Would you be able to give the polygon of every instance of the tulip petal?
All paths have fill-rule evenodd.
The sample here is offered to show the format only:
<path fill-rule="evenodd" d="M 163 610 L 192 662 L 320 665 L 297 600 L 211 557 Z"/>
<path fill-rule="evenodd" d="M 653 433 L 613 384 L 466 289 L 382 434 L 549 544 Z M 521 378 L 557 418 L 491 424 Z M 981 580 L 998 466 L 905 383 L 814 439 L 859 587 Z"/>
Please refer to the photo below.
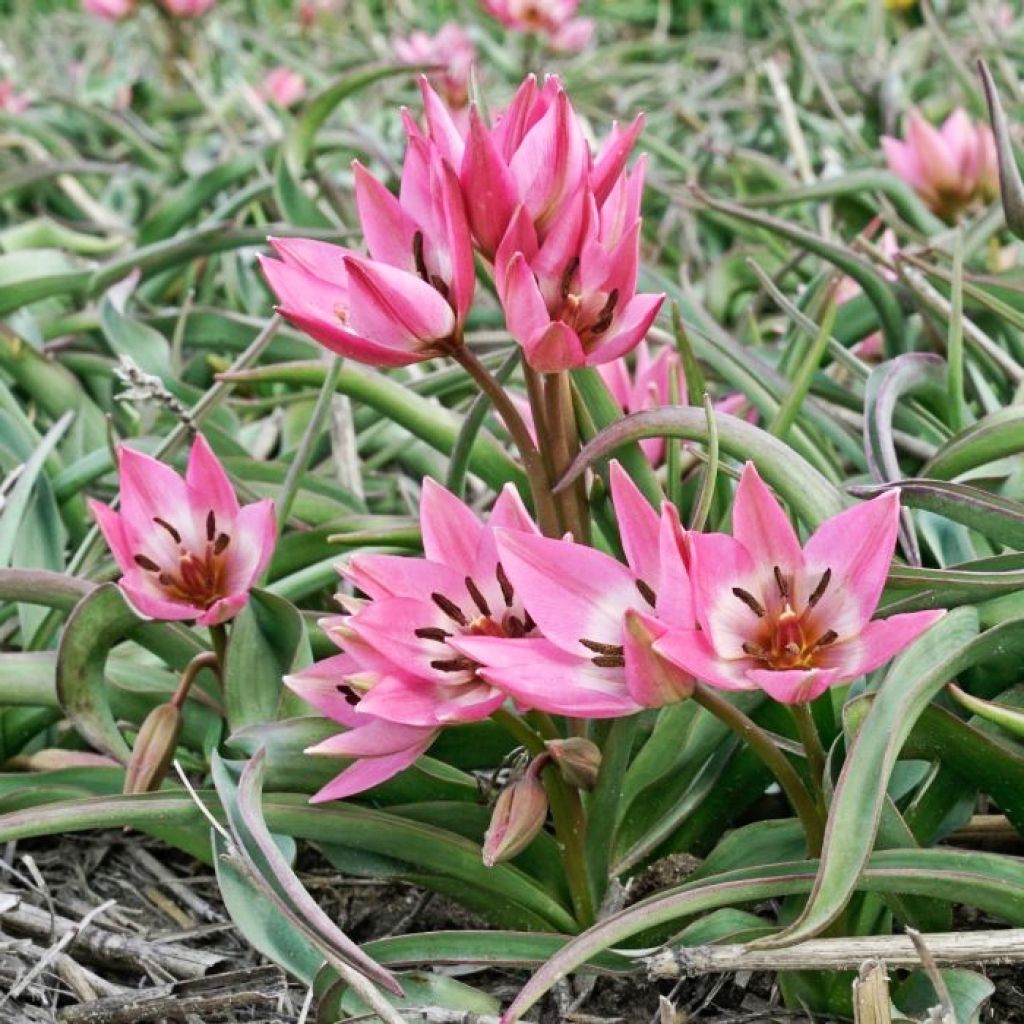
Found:
<path fill-rule="evenodd" d="M 833 668 L 840 672 L 844 680 L 852 679 L 873 671 L 893 658 L 945 614 L 945 609 L 896 614 L 888 618 L 869 621 L 857 635 L 824 649 L 819 659 L 825 667 Z"/>
<path fill-rule="evenodd" d="M 767 574 L 772 574 L 774 567 L 778 566 L 784 577 L 795 578 L 800 574 L 804 560 L 800 543 L 787 515 L 768 487 L 764 484 L 752 462 L 746 462 L 736 493 L 732 516 L 734 537 L 747 551 L 755 562 L 767 568 Z"/>
<path fill-rule="evenodd" d="M 515 182 L 492 136 L 483 123 L 476 108 L 472 106 L 469 117 L 469 133 L 459 174 L 466 203 L 466 211 L 472 232 L 486 258 L 493 258 L 513 216 L 516 204 Z"/>
<path fill-rule="evenodd" d="M 803 670 L 799 669 L 776 671 L 759 668 L 749 670 L 746 675 L 770 697 L 783 704 L 803 704 L 814 700 L 831 686 L 837 684 L 841 678 L 841 673 L 837 670 L 814 668 Z"/>
<path fill-rule="evenodd" d="M 606 336 L 602 336 L 598 345 L 591 351 L 586 360 L 587 365 L 594 365 L 618 358 L 635 348 L 646 336 L 664 301 L 665 294 L 640 293 L 632 297 L 613 322 Z"/>
<path fill-rule="evenodd" d="M 804 552 L 808 590 L 828 571 L 831 575 L 827 587 L 815 606 L 815 621 L 825 628 L 833 630 L 842 638 L 852 637 L 867 623 L 877 606 L 895 549 L 899 518 L 899 491 L 890 491 L 878 497 L 850 508 L 824 522 L 808 541 Z"/>
<path fill-rule="evenodd" d="M 212 605 L 196 617 L 196 623 L 200 626 L 209 626 L 222 624 L 235 616 L 248 602 L 249 598 L 247 590 L 219 599 Z"/>
<path fill-rule="evenodd" d="M 646 707 L 659 707 L 689 697 L 693 691 L 693 678 L 673 663 L 655 652 L 652 645 L 669 630 L 661 620 L 630 609 L 626 614 L 623 641 L 627 685 L 630 696 L 639 704 Z"/>
<path fill-rule="evenodd" d="M 504 276 L 498 279 L 501 301 L 505 313 L 507 329 L 514 339 L 524 347 L 535 334 L 544 330 L 552 322 L 533 273 L 523 253 L 518 251 L 508 260 Z"/>
<path fill-rule="evenodd" d="M 502 565 L 517 594 L 544 635 L 562 649 L 579 656 L 590 657 L 595 653 L 579 643 L 582 639 L 614 645 L 621 644 L 623 615 L 628 607 L 642 608 L 644 603 L 631 572 L 618 561 L 595 549 L 579 544 L 502 530 L 496 532 Z"/>
<path fill-rule="evenodd" d="M 559 372 L 585 365 L 588 361 L 582 343 L 574 330 L 561 321 L 551 321 L 545 327 L 531 335 L 523 344 L 524 352 L 528 363 L 535 370 L 548 373 Z"/>
<path fill-rule="evenodd" d="M 357 161 L 352 162 L 355 185 L 356 202 L 360 223 L 367 247 L 373 259 L 410 272 L 416 271 L 413 244 L 414 226 L 409 217 L 403 210 L 398 199 Z"/>
<path fill-rule="evenodd" d="M 420 743 L 401 752 L 390 756 L 359 759 L 310 798 L 310 803 L 319 803 L 347 798 L 370 789 L 386 781 L 414 763 L 428 749 L 437 730 L 429 730 L 429 736 Z"/>
<path fill-rule="evenodd" d="M 142 617 L 155 620 L 178 621 L 194 619 L 202 610 L 190 604 L 170 600 L 164 595 L 155 578 L 149 574 L 133 569 L 125 573 L 120 582 L 121 589 L 128 602 Z"/>
<path fill-rule="evenodd" d="M 121 571 L 125 572 L 134 567 L 134 556 L 136 552 L 128 540 L 121 515 L 105 504 L 94 499 L 88 499 L 88 506 Z"/>
<path fill-rule="evenodd" d="M 423 549 L 427 559 L 445 565 L 464 576 L 473 576 L 477 566 L 477 557 L 485 528 L 473 512 L 452 493 L 428 477 L 424 479 L 420 505 L 420 520 L 423 539 Z"/>
<path fill-rule="evenodd" d="M 590 184 L 599 206 L 603 205 L 624 170 L 630 154 L 644 126 L 644 115 L 640 113 L 624 131 L 617 122 L 613 124 L 611 131 L 596 156 L 590 175 Z"/>
<path fill-rule="evenodd" d="M 120 446 L 118 452 L 122 520 L 127 538 L 134 543 L 150 534 L 164 532 L 154 525 L 155 518 L 161 518 L 174 524 L 189 547 L 197 547 L 200 539 L 195 533 L 191 506 L 185 482 L 170 466 L 127 446 Z"/>
<path fill-rule="evenodd" d="M 706 634 L 699 630 L 679 630 L 671 629 L 653 643 L 653 651 L 671 662 L 693 677 L 717 688 L 730 691 L 751 690 L 756 688 L 756 684 L 748 677 L 748 670 L 755 666 L 753 659 L 746 657 L 732 659 L 720 658 L 708 640 Z"/>
<path fill-rule="evenodd" d="M 270 236 L 267 241 L 286 264 L 329 283 L 341 289 L 347 289 L 347 275 L 344 265 L 344 257 L 352 252 L 352 250 L 323 241 L 293 237 L 278 237 Z"/>
<path fill-rule="evenodd" d="M 338 654 L 319 661 L 297 672 L 284 677 L 284 682 L 298 697 L 330 719 L 350 727 L 358 726 L 360 719 L 354 707 L 355 700 L 350 700 L 351 692 L 346 688 L 345 679 L 359 671 L 359 664 L 347 654 Z"/>
<path fill-rule="evenodd" d="M 627 563 L 636 575 L 653 588 L 657 587 L 660 576 L 660 535 L 661 529 L 658 514 L 616 459 L 610 465 L 610 487 L 621 540 Z"/>
<path fill-rule="evenodd" d="M 189 499 L 195 512 L 205 519 L 206 511 L 213 511 L 219 530 L 231 527 L 239 511 L 239 504 L 233 487 L 221 463 L 216 457 L 203 435 L 197 433 L 189 457 L 185 478 Z"/>
<path fill-rule="evenodd" d="M 228 547 L 225 552 L 227 560 L 224 586 L 228 593 L 246 591 L 258 582 L 269 562 L 275 548 L 277 536 L 277 524 L 274 502 L 270 499 L 264 499 L 245 506 L 238 512 Z"/>

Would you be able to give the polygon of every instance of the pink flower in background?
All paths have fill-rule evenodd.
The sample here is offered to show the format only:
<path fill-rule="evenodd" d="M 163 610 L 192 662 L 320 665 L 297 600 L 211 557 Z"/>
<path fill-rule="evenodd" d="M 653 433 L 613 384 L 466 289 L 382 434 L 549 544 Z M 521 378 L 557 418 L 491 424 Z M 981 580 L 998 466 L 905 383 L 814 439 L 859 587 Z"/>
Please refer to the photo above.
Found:
<path fill-rule="evenodd" d="M 624 413 L 629 414 L 673 404 L 673 392 L 679 404 L 686 404 L 687 394 L 681 359 L 678 354 L 667 346 L 660 348 L 655 356 L 651 357 L 651 349 L 646 341 L 641 341 L 634 353 L 635 360 L 632 369 L 624 357 L 598 366 L 598 371 Z M 658 437 L 641 440 L 640 445 L 651 464 L 657 467 L 663 461 L 666 448 L 666 438 Z"/>
<path fill-rule="evenodd" d="M 478 674 L 526 707 L 574 717 L 616 717 L 683 699 L 692 692 L 692 678 L 653 652 L 652 643 L 670 629 L 693 630 L 694 620 L 684 535 L 673 506 L 666 502 L 659 516 L 616 462 L 611 469 L 612 496 L 627 564 L 589 546 L 508 530 L 497 530 L 499 554 L 504 571 L 543 639 L 497 639 L 486 636 L 452 638 L 451 645 L 482 667 Z"/>
<path fill-rule="evenodd" d="M 344 0 L 301 0 L 299 5 L 298 16 L 301 26 L 306 29 L 312 28 L 318 19 L 322 16 L 333 14 L 338 14 L 344 9 Z"/>
<path fill-rule="evenodd" d="M 481 0 L 483 10 L 507 27 L 520 32 L 536 33 L 545 36 L 549 44 L 556 50 L 574 52 L 587 48 L 593 36 L 595 27 L 592 19 L 575 17 L 581 0 Z"/>
<path fill-rule="evenodd" d="M 998 194 L 998 174 L 994 139 L 990 127 L 984 122 L 973 122 L 964 110 L 957 108 L 937 130 L 914 109 L 908 115 L 904 140 L 883 136 L 881 140 L 889 169 L 912 186 L 931 209 L 944 218 L 953 219 L 976 199 L 990 200 Z"/>
<path fill-rule="evenodd" d="M 88 13 L 104 19 L 113 21 L 125 19 L 135 13 L 136 0 L 82 0 L 83 7 Z"/>
<path fill-rule="evenodd" d="M 511 484 L 500 493 L 486 525 L 456 497 L 429 479 L 424 481 L 420 510 L 424 558 L 369 554 L 352 556 L 343 572 L 370 600 L 351 603 L 352 614 L 325 622 L 328 633 L 359 667 L 353 686 L 364 694 L 358 711 L 407 725 L 429 727 L 481 719 L 503 704 L 506 695 L 479 676 L 476 664 L 459 650 L 456 643 L 461 637 L 531 637 L 535 626 L 499 563 L 495 528 L 532 534 L 536 528 Z"/>
<path fill-rule="evenodd" d="M 4 78 L 0 80 L 0 111 L 15 114 L 19 114 L 25 111 L 29 104 L 28 97 L 17 91 L 14 83 L 11 79 Z"/>
<path fill-rule="evenodd" d="M 664 294 L 636 294 L 641 223 L 639 213 L 644 167 L 642 159 L 630 174 L 622 173 L 601 207 L 587 181 L 561 203 L 545 238 L 541 240 L 525 204 L 519 205 L 495 258 L 496 283 L 510 333 L 522 345 L 528 362 L 536 371 L 549 372 L 609 362 L 630 352 L 644 338 L 664 300 Z"/>
<path fill-rule="evenodd" d="M 331 350 L 358 361 L 378 366 L 402 366 L 440 355 L 456 331 L 456 319 L 450 304 L 433 286 L 412 273 L 363 257 L 347 249 L 315 240 L 273 237 L 269 240 L 280 260 L 260 256 L 260 266 L 279 303 L 277 310 L 284 317 Z"/>
<path fill-rule="evenodd" d="M 276 522 L 273 501 L 266 499 L 241 508 L 226 473 L 202 435 L 196 435 L 184 479 L 165 464 L 127 447 L 119 447 L 120 513 L 94 499 L 88 503 L 122 573 L 121 587 L 127 599 L 142 616 L 161 620 L 195 619 L 201 625 L 215 625 L 233 617 L 247 602 L 249 589 L 256 583 L 270 559 L 276 541 Z"/>
<path fill-rule="evenodd" d="M 285 108 L 292 107 L 305 97 L 307 90 L 305 80 L 298 72 L 283 66 L 279 66 L 268 73 L 262 84 L 261 93 L 267 100 Z"/>
<path fill-rule="evenodd" d="M 360 671 L 358 663 L 348 656 L 341 654 L 321 661 L 293 675 L 285 677 L 285 683 L 301 698 L 331 719 L 346 727 L 344 731 L 306 749 L 307 754 L 351 758 L 355 761 L 312 797 L 311 802 L 315 803 L 346 798 L 379 784 L 408 767 L 429 748 L 439 730 L 435 728 L 399 724 L 364 712 L 360 707 L 360 696 L 344 681 Z"/>
<path fill-rule="evenodd" d="M 413 32 L 409 37 L 394 39 L 394 52 L 401 62 L 412 65 L 438 65 L 440 70 L 428 73 L 428 77 L 435 89 L 439 91 L 446 104 L 455 113 L 467 106 L 469 99 L 469 85 L 471 70 L 476 57 L 476 51 L 472 41 L 460 24 L 447 21 L 435 35 L 420 31 Z"/>
<path fill-rule="evenodd" d="M 896 546 L 899 510 L 897 490 L 839 513 L 822 524 L 803 548 L 781 506 L 761 480 L 752 463 L 746 463 L 733 506 L 733 534 L 691 534 L 691 576 L 698 629 L 672 629 L 654 643 L 654 650 L 697 678 L 725 690 L 761 690 L 782 703 L 804 703 L 814 699 L 830 687 L 870 672 L 891 659 L 945 613 L 941 610 L 900 614 L 872 621 Z"/>
<path fill-rule="evenodd" d="M 192 18 L 201 16 L 211 9 L 215 4 L 217 0 L 160 0 L 161 4 L 167 12 L 177 17 Z"/>

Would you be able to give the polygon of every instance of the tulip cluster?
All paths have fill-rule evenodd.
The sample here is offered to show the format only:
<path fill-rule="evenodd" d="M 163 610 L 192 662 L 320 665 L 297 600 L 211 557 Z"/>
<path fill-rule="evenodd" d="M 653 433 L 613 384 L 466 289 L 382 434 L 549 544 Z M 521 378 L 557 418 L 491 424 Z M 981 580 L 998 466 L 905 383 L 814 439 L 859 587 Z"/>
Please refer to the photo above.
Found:
<path fill-rule="evenodd" d="M 698 681 L 721 690 L 760 690 L 784 704 L 802 704 L 885 663 L 938 619 L 942 610 L 908 613 L 872 620 L 896 543 L 899 507 L 895 491 L 854 507 L 825 522 L 802 547 L 785 513 L 750 463 L 744 469 L 733 508 L 733 536 L 687 532 L 668 502 L 656 513 L 619 465 L 612 463 L 611 489 L 626 562 L 585 545 L 541 536 L 511 487 L 501 493 L 486 524 L 444 488 L 426 480 L 421 507 L 424 558 L 357 554 L 343 572 L 366 598 L 338 597 L 348 613 L 322 624 L 343 653 L 288 678 L 294 691 L 348 730 L 308 751 L 357 759 L 314 798 L 323 801 L 351 795 L 397 774 L 428 748 L 442 727 L 487 718 L 510 701 L 518 708 L 587 719 L 618 717 L 687 699 Z"/>
<path fill-rule="evenodd" d="M 609 362 L 633 350 L 646 335 L 663 301 L 663 295 L 637 293 L 643 160 L 630 171 L 625 167 L 643 122 L 639 117 L 626 130 L 615 126 L 596 156 L 590 152 L 580 121 L 558 79 L 552 76 L 541 85 L 531 76 L 523 82 L 507 110 L 490 124 L 471 106 L 465 135 L 438 93 L 424 80 L 425 128 L 406 116 L 407 148 L 398 197 L 357 163 L 354 168 L 358 211 L 370 258 L 348 249 L 308 240 L 272 240 L 278 259 L 263 259 L 263 269 L 283 316 L 337 353 L 380 366 L 398 366 L 451 353 L 459 346 L 473 297 L 476 272 L 474 250 L 491 266 L 509 332 L 521 345 L 529 365 L 544 373 Z"/>

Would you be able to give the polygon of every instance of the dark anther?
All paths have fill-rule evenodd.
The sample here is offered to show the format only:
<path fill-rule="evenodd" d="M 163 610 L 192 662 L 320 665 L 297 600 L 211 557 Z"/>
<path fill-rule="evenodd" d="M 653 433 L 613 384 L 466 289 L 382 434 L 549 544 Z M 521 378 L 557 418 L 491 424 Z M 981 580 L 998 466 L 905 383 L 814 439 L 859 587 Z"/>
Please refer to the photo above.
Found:
<path fill-rule="evenodd" d="M 764 617 L 766 613 L 764 608 L 753 595 L 739 587 L 734 587 L 731 592 L 759 617 Z"/>
<path fill-rule="evenodd" d="M 146 570 L 152 572 L 160 572 L 160 566 L 151 559 L 144 555 L 136 554 L 133 559 L 137 565 Z"/>
<path fill-rule="evenodd" d="M 599 655 L 591 659 L 593 664 L 598 667 L 621 668 L 625 666 L 625 660 L 623 656 L 619 655 Z"/>
<path fill-rule="evenodd" d="M 439 292 L 444 299 L 449 300 L 449 289 L 448 285 L 440 276 L 431 274 L 429 277 L 429 283 L 433 286 L 435 290 Z"/>
<path fill-rule="evenodd" d="M 636 579 L 636 585 L 637 589 L 645 601 L 653 608 L 656 604 L 656 594 L 652 587 L 641 579 Z"/>
<path fill-rule="evenodd" d="M 418 274 L 425 282 L 430 283 L 430 278 L 426 266 L 424 254 L 424 237 L 422 231 L 415 231 L 413 238 L 413 250 L 415 266 Z"/>
<path fill-rule="evenodd" d="M 567 265 L 562 276 L 560 293 L 563 300 L 567 299 L 570 293 L 573 278 L 579 267 L 580 262 L 578 257 L 573 257 Z"/>
<path fill-rule="evenodd" d="M 465 579 L 465 585 L 472 599 L 481 613 L 485 616 L 490 617 L 492 613 L 483 595 L 471 577 L 467 576 Z"/>
<path fill-rule="evenodd" d="M 422 639 L 434 640 L 440 642 L 444 642 L 453 635 L 440 627 L 421 627 L 414 630 L 415 636 Z"/>
<path fill-rule="evenodd" d="M 618 300 L 618 289 L 613 289 L 601 310 L 598 314 L 590 329 L 592 335 L 599 335 L 606 331 L 611 324 L 614 314 L 614 310 Z"/>
<path fill-rule="evenodd" d="M 814 607 L 825 593 L 829 585 L 831 577 L 831 568 L 826 569 L 808 600 L 808 607 Z"/>
<path fill-rule="evenodd" d="M 473 663 L 463 657 L 458 657 L 451 659 L 434 660 L 430 662 L 430 666 L 438 671 L 449 672 L 460 671 L 469 669 L 473 667 Z"/>
<path fill-rule="evenodd" d="M 524 633 L 530 633 L 536 626 L 535 622 L 528 611 L 525 611 L 524 616 L 524 626 L 523 624 Z"/>
<path fill-rule="evenodd" d="M 213 542 L 216 535 L 216 520 L 214 511 L 211 509 L 208 513 L 206 520 L 206 534 L 208 542 Z"/>
<path fill-rule="evenodd" d="M 167 531 L 175 542 L 181 544 L 181 535 L 173 525 L 163 519 L 155 516 L 153 521 Z"/>
<path fill-rule="evenodd" d="M 445 614 L 459 625 L 465 627 L 468 623 L 466 617 L 460 608 L 452 601 L 444 595 L 436 592 L 431 594 L 431 599 Z"/>
<path fill-rule="evenodd" d="M 336 689 L 344 698 L 346 702 L 351 706 L 355 706 L 360 702 L 360 698 L 351 687 L 345 684 L 337 684 Z"/>
<path fill-rule="evenodd" d="M 742 650 L 747 654 L 752 657 L 761 659 L 765 659 L 765 650 L 759 645 L 749 641 L 742 644 Z"/>
<path fill-rule="evenodd" d="M 163 586 L 168 587 L 172 585 L 173 581 L 172 577 L 167 573 L 160 573 L 158 579 L 159 583 Z"/>
<path fill-rule="evenodd" d="M 784 599 L 789 599 L 790 595 L 789 583 L 780 570 L 779 566 L 774 566 L 773 570 L 775 581 L 781 597 Z"/>
<path fill-rule="evenodd" d="M 812 649 L 816 649 L 830 645 L 838 639 L 838 635 L 836 631 L 830 629 L 817 639 L 812 646 Z"/>
<path fill-rule="evenodd" d="M 230 542 L 230 537 L 225 533 L 221 533 L 217 538 L 213 549 L 214 555 L 220 555 L 228 546 Z"/>
<path fill-rule="evenodd" d="M 499 562 L 496 569 L 496 575 L 506 607 L 512 607 L 514 596 L 514 589 L 505 572 L 501 564 Z"/>
<path fill-rule="evenodd" d="M 525 635 L 527 631 L 523 622 L 516 615 L 510 615 L 505 620 L 503 624 L 503 628 L 507 636 L 511 638 L 519 638 Z"/>
<path fill-rule="evenodd" d="M 608 644 L 597 641 L 581 638 L 579 641 L 581 645 L 596 653 L 608 655 L 623 656 L 623 647 L 620 645 Z"/>

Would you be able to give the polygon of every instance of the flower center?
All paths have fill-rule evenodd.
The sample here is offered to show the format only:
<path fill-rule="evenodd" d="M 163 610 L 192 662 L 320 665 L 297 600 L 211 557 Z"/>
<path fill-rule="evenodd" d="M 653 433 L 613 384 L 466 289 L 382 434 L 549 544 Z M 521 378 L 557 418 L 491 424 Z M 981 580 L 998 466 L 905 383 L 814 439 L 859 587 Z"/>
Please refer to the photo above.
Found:
<path fill-rule="evenodd" d="M 447 646 L 448 640 L 455 636 L 486 636 L 504 638 L 521 638 L 529 635 L 536 626 L 529 614 L 524 611 L 521 616 L 514 613 L 514 590 L 499 562 L 496 569 L 496 576 L 502 595 L 504 609 L 494 613 L 479 587 L 471 577 L 467 576 L 464 581 L 474 607 L 469 616 L 459 604 L 440 592 L 431 593 L 430 599 L 451 621 L 453 629 L 436 626 L 417 627 L 413 632 L 418 638 L 429 640 L 445 645 L 447 657 L 431 660 L 430 667 L 442 672 L 475 672 L 478 664 Z"/>
<path fill-rule="evenodd" d="M 189 551 L 183 544 L 180 531 L 164 519 L 155 516 L 153 521 L 168 533 L 178 546 L 178 557 L 176 565 L 161 565 L 145 554 L 136 554 L 133 559 L 140 568 L 155 575 L 160 588 L 169 599 L 204 609 L 209 608 L 226 596 L 226 552 L 230 544 L 230 535 L 218 531 L 214 510 L 210 510 L 205 522 L 206 542 L 202 552 Z"/>
<path fill-rule="evenodd" d="M 743 651 L 766 668 L 776 671 L 807 670 L 817 666 L 822 651 L 838 639 L 838 634 L 832 629 L 822 630 L 812 611 L 828 588 L 831 578 L 831 569 L 827 567 L 800 613 L 793 608 L 792 582 L 776 565 L 773 570 L 780 601 L 778 608 L 771 612 L 749 592 L 738 587 L 732 589 L 734 596 L 749 608 L 760 620 L 753 639 L 743 643 Z"/>
<path fill-rule="evenodd" d="M 589 352 L 598 339 L 611 325 L 619 296 L 618 290 L 614 289 L 604 297 L 603 303 L 598 307 L 602 293 L 587 295 L 573 291 L 574 279 L 579 268 L 579 257 L 574 257 L 565 268 L 561 283 L 561 306 L 555 313 L 555 318 L 566 324 L 577 334 L 585 351 Z"/>

